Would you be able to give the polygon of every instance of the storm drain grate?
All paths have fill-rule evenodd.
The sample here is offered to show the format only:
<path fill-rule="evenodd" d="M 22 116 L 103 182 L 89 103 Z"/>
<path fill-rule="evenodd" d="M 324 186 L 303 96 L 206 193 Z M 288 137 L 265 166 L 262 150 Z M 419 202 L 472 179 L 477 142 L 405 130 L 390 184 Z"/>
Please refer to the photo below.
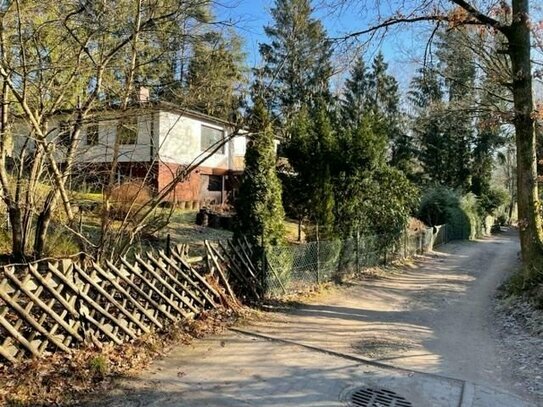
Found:
<path fill-rule="evenodd" d="M 384 389 L 362 388 L 351 392 L 348 402 L 350 407 L 413 407 L 413 405 L 403 397 L 391 391 Z"/>

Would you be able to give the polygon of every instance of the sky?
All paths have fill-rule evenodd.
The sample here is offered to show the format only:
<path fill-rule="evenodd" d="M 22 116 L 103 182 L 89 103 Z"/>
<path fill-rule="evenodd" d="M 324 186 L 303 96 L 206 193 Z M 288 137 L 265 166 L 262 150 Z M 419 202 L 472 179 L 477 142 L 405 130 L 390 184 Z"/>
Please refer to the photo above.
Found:
<path fill-rule="evenodd" d="M 263 27 L 271 22 L 270 9 L 274 4 L 273 0 L 224 0 L 217 9 L 218 19 L 232 21 L 236 26 L 240 34 L 244 37 L 248 63 L 251 68 L 259 65 L 260 59 L 258 48 L 258 44 L 268 41 Z M 366 59 L 372 59 L 379 49 L 383 52 L 391 73 L 397 78 L 402 88 L 406 88 L 418 65 L 415 61 L 422 58 L 421 51 L 426 43 L 424 35 L 412 28 L 406 28 L 385 37 L 384 41 L 376 41 L 371 48 L 366 50 Z M 315 17 L 320 19 L 324 25 L 330 37 L 338 37 L 368 26 L 370 22 L 376 20 L 375 12 L 371 10 L 350 9 L 334 10 L 319 4 L 314 1 L 315 9 Z"/>
<path fill-rule="evenodd" d="M 381 40 L 372 42 L 371 48 L 365 49 L 365 57 L 367 61 L 371 60 L 378 51 L 382 51 L 389 66 L 389 71 L 398 80 L 402 93 L 406 93 L 410 82 L 416 71 L 423 63 L 423 57 L 433 26 L 429 23 L 416 23 L 394 28 Z M 264 26 L 271 22 L 270 11 L 274 4 L 274 0 L 217 0 L 216 14 L 219 19 L 225 21 L 231 21 L 245 41 L 245 48 L 249 67 L 257 67 L 260 62 L 260 57 L 257 44 L 269 41 L 264 33 Z M 330 37 L 340 37 L 348 33 L 369 27 L 373 23 L 378 20 L 376 7 L 356 8 L 353 4 L 373 5 L 374 1 L 345 1 L 350 6 L 339 10 L 333 10 L 323 4 L 332 2 L 325 0 L 312 0 L 315 9 L 314 16 L 322 21 Z M 392 15 L 399 3 L 395 1 L 380 1 L 381 15 Z M 531 17 L 536 21 L 543 21 L 543 0 L 542 4 L 532 3 Z M 402 0 L 405 9 L 414 9 L 416 5 L 420 5 L 420 0 Z M 543 82 L 535 81 L 537 98 L 543 98 Z M 350 50 L 342 56 L 349 57 Z M 541 59 L 541 55 L 537 53 L 536 59 Z M 341 74 L 337 83 L 341 85 Z M 349 70 L 347 66 L 345 73 Z"/>

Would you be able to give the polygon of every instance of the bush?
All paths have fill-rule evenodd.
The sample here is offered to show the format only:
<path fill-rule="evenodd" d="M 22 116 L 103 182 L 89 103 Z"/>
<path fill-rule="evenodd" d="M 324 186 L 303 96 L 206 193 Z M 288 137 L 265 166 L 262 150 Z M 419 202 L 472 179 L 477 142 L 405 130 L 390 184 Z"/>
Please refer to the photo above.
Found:
<path fill-rule="evenodd" d="M 469 195 L 464 198 L 454 190 L 443 186 L 438 186 L 428 189 L 422 198 L 418 213 L 418 218 L 431 226 L 435 226 L 448 223 L 451 227 L 451 238 L 456 239 L 462 239 L 474 237 L 473 230 L 477 228 L 478 219 L 476 207 L 477 201 L 474 195 Z"/>
<path fill-rule="evenodd" d="M 131 181 L 133 182 L 126 182 L 114 188 L 111 193 L 111 199 L 112 205 L 111 212 L 111 217 L 116 220 L 133 219 L 134 213 L 143 206 L 148 203 L 151 198 L 151 194 L 150 189 L 141 182 Z"/>
<path fill-rule="evenodd" d="M 93 375 L 93 376 L 97 378 L 102 379 L 109 373 L 109 362 L 107 358 L 103 355 L 98 355 L 89 360 L 89 369 Z"/>
<path fill-rule="evenodd" d="M 339 234 L 343 236 L 355 236 L 357 231 L 362 235 L 395 235 L 401 233 L 408 223 L 411 214 L 416 210 L 419 200 L 419 189 L 409 181 L 403 173 L 391 167 L 385 166 L 374 171 L 360 172 L 350 176 L 337 179 L 338 188 L 336 201 L 337 207 L 336 221 Z"/>
<path fill-rule="evenodd" d="M 510 202 L 511 198 L 509 194 L 505 189 L 501 188 L 492 188 L 480 196 L 479 199 L 480 209 L 483 215 L 496 215 L 496 212 L 501 208 L 505 206 Z"/>

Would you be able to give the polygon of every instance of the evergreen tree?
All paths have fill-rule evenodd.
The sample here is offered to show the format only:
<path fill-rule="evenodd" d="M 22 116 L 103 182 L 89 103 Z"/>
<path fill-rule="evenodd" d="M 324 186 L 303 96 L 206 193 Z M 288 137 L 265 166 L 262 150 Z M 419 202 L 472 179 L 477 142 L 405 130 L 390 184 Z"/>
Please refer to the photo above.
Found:
<path fill-rule="evenodd" d="M 352 236 L 358 231 L 363 231 L 368 222 L 361 210 L 367 197 L 365 190 L 362 186 L 366 178 L 371 177 L 372 173 L 386 165 L 387 137 L 383 127 L 372 113 L 365 112 L 359 120 L 358 125 L 352 129 L 344 130 L 339 139 L 338 153 L 341 158 L 335 166 L 336 172 L 334 181 L 336 202 L 336 230 L 343 236 Z"/>
<path fill-rule="evenodd" d="M 370 105 L 375 114 L 381 115 L 388 120 L 397 121 L 399 109 L 399 102 L 400 98 L 397 80 L 392 76 L 388 74 L 388 65 L 384 60 L 384 55 L 380 51 L 372 62 L 372 69 L 368 76 L 369 84 L 371 90 L 370 94 L 372 99 Z M 392 132 L 388 133 L 392 136 Z"/>
<path fill-rule="evenodd" d="M 273 25 L 265 26 L 265 32 L 271 42 L 260 45 L 260 51 L 264 64 L 262 68 L 256 71 L 256 75 L 259 79 L 259 89 L 275 115 L 280 115 L 284 124 L 304 105 L 312 107 L 319 98 L 330 100 L 329 79 L 332 74 L 330 59 L 332 51 L 323 26 L 320 21 L 312 17 L 312 11 L 310 0 L 275 0 L 275 4 L 271 11 Z"/>
<path fill-rule="evenodd" d="M 421 183 L 436 183 L 448 186 L 448 158 L 446 154 L 448 143 L 443 127 L 443 120 L 442 113 L 444 104 L 442 83 L 439 79 L 437 70 L 432 67 L 425 67 L 420 69 L 411 82 L 409 94 L 409 99 L 414 108 L 413 133 L 420 146 L 418 157 L 422 167 Z"/>
<path fill-rule="evenodd" d="M 257 99 L 251 113 L 250 126 L 251 133 L 245 156 L 245 170 L 240 187 L 239 195 L 236 204 L 237 220 L 236 224 L 235 239 L 244 236 L 256 247 L 279 244 L 283 242 L 284 236 L 284 211 L 281 198 L 282 190 L 276 171 L 276 158 L 274 138 L 274 134 L 263 100 Z"/>
<path fill-rule="evenodd" d="M 475 135 L 473 130 L 475 126 L 472 113 L 476 102 L 475 82 L 476 78 L 475 56 L 471 48 L 466 44 L 467 34 L 463 28 L 455 30 L 448 30 L 438 34 L 439 39 L 437 55 L 440 61 L 442 74 L 445 79 L 445 85 L 448 97 L 448 104 L 444 122 L 444 129 L 448 140 L 446 154 L 448 158 L 448 169 L 449 179 L 448 186 L 466 191 L 468 190 L 471 182 L 471 148 Z"/>
<path fill-rule="evenodd" d="M 296 189 L 299 194 L 296 202 L 305 202 L 309 219 L 319 227 L 319 238 L 323 239 L 332 237 L 334 230 L 334 210 L 335 204 L 333 182 L 333 174 L 338 156 L 336 136 L 331 124 L 328 112 L 323 101 L 310 113 L 304 106 L 293 118 L 291 125 L 288 130 L 290 135 L 290 139 L 285 148 L 289 161 L 298 180 Z"/>
<path fill-rule="evenodd" d="M 362 56 L 358 58 L 350 73 L 350 77 L 346 81 L 341 103 L 342 121 L 340 126 L 349 129 L 359 126 L 361 120 L 367 120 L 363 115 L 373 114 L 375 122 L 374 126 L 381 125 L 379 133 L 384 132 L 386 140 L 390 147 L 389 163 L 412 177 L 415 155 L 413 141 L 406 129 L 404 115 L 400 110 L 400 95 L 397 81 L 393 76 L 388 74 L 388 66 L 384 60 L 383 54 L 379 53 L 372 62 L 371 70 L 368 69 Z"/>
<path fill-rule="evenodd" d="M 369 75 L 364 58 L 361 55 L 356 61 L 350 72 L 350 77 L 346 79 L 344 88 L 343 97 L 340 103 L 343 122 L 343 126 L 350 127 L 355 127 L 363 115 L 369 108 L 370 90 Z"/>
<path fill-rule="evenodd" d="M 235 32 L 231 31 L 226 34 L 215 32 L 207 33 L 202 40 L 194 44 L 193 55 L 189 62 L 186 88 L 187 104 L 192 108 L 213 116 L 229 119 L 240 107 L 243 94 L 242 90 L 245 79 L 243 66 L 245 55 L 242 51 L 242 43 L 240 38 Z"/>

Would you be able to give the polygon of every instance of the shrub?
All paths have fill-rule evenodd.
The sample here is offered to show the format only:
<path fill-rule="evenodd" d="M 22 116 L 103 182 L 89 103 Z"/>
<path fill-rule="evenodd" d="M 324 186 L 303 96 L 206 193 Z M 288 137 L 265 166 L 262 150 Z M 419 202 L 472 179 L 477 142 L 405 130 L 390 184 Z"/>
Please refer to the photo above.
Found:
<path fill-rule="evenodd" d="M 114 188 L 111 193 L 111 200 L 112 204 L 111 217 L 118 220 L 132 219 L 136 211 L 149 202 L 151 195 L 150 189 L 141 182 L 130 181 L 132 182 L 126 182 Z"/>
<path fill-rule="evenodd" d="M 421 201 L 418 213 L 418 217 L 430 226 L 435 226 L 447 223 L 451 226 L 451 238 L 456 239 L 462 239 L 471 237 L 474 226 L 473 224 L 478 222 L 477 210 L 476 209 L 477 201 L 474 195 L 469 195 L 463 198 L 455 191 L 449 188 L 442 186 L 436 186 L 426 191 Z"/>
<path fill-rule="evenodd" d="M 96 377 L 102 379 L 108 374 L 109 370 L 109 362 L 107 358 L 103 355 L 98 355 L 89 360 L 89 369 L 95 378 Z"/>
<path fill-rule="evenodd" d="M 419 201 L 419 190 L 406 177 L 402 172 L 387 166 L 371 171 L 359 172 L 351 176 L 337 179 L 338 190 L 336 222 L 339 234 L 343 236 L 353 236 L 358 232 L 363 235 L 396 235 L 404 230 L 409 220 L 410 215 L 415 211 Z"/>
<path fill-rule="evenodd" d="M 497 210 L 503 207 L 509 203 L 511 198 L 508 192 L 503 188 L 490 188 L 486 193 L 482 194 L 479 198 L 480 209 L 483 215 L 496 215 Z"/>

